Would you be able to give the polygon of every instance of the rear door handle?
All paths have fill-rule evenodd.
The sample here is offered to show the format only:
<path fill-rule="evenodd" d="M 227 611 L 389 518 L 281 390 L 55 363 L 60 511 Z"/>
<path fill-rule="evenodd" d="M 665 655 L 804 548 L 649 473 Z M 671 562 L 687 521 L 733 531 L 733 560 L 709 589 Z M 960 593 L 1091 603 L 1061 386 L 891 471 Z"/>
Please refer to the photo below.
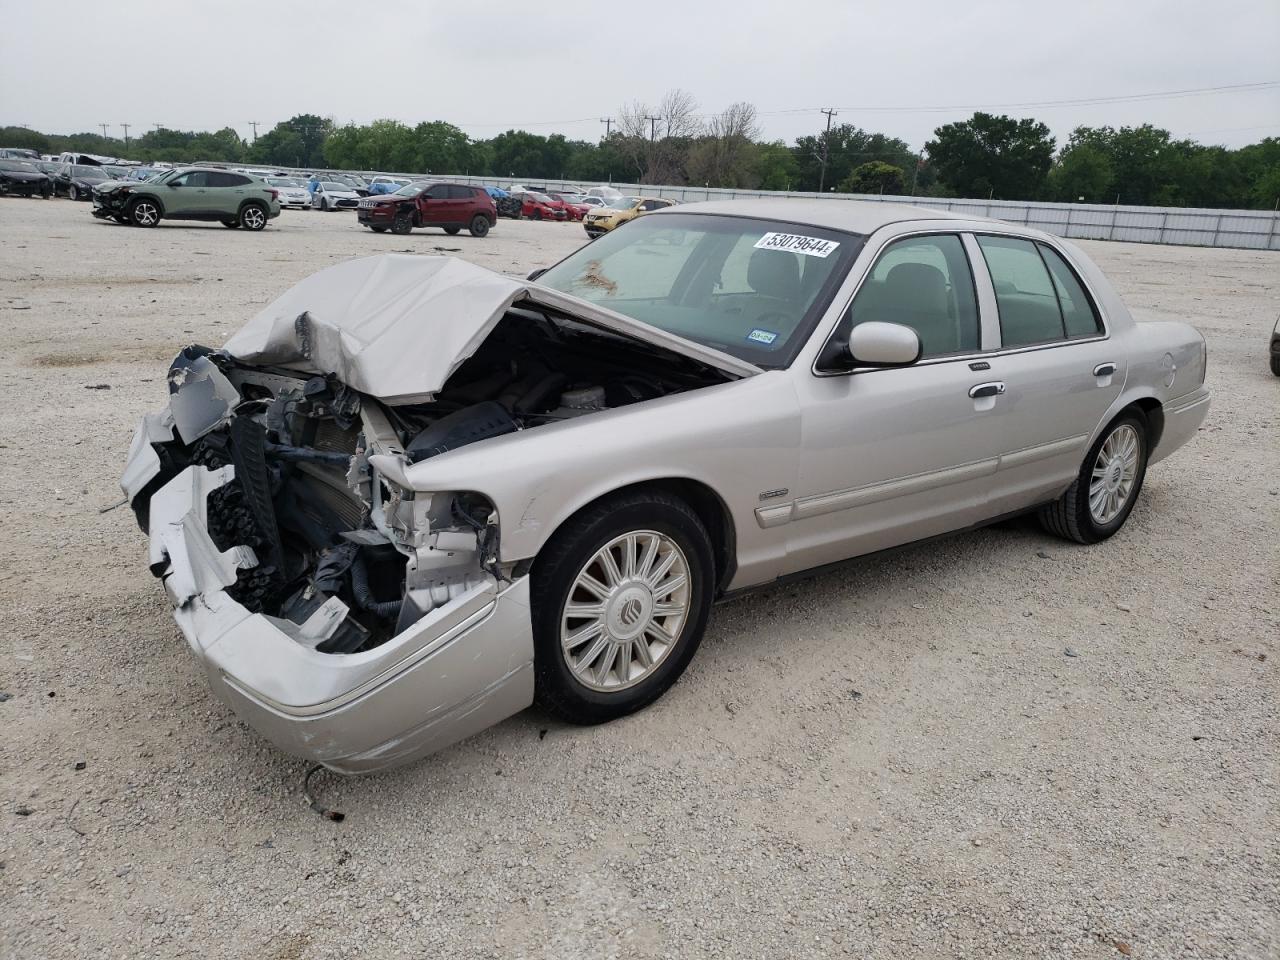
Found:
<path fill-rule="evenodd" d="M 997 381 L 978 384 L 971 387 L 968 394 L 970 398 L 977 399 L 1002 395 L 1006 392 L 1006 386 L 1004 382 Z"/>
<path fill-rule="evenodd" d="M 1118 368 L 1116 363 L 1112 362 L 1106 362 L 1097 365 L 1093 370 L 1093 374 L 1098 377 L 1109 376 L 1115 374 Z"/>

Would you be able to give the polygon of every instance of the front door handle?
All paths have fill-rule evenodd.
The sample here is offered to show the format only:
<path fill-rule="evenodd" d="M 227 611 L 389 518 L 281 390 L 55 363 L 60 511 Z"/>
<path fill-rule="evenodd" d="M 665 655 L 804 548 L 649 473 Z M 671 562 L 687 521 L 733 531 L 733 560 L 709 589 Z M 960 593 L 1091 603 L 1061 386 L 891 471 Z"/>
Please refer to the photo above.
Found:
<path fill-rule="evenodd" d="M 1004 382 L 998 381 L 992 381 L 975 385 L 970 389 L 968 394 L 971 399 L 978 399 L 1003 395 L 1006 391 L 1006 386 Z"/>
<path fill-rule="evenodd" d="M 1118 368 L 1116 363 L 1112 362 L 1106 362 L 1097 365 L 1093 370 L 1093 374 L 1099 377 L 1110 376 L 1116 373 Z"/>

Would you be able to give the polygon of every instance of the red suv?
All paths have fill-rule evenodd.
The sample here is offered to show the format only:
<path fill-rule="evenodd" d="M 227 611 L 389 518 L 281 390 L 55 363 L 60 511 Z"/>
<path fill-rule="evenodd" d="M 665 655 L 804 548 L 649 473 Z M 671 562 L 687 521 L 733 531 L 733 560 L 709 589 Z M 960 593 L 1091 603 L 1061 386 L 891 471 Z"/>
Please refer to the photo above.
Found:
<path fill-rule="evenodd" d="M 473 236 L 484 237 L 497 222 L 496 208 L 488 193 L 482 188 L 459 184 L 418 182 L 409 184 L 390 194 L 370 196 L 360 200 L 357 209 L 358 223 L 380 233 L 389 230 L 397 234 L 408 234 L 415 227 L 439 227 L 452 236 L 466 227 Z"/>
<path fill-rule="evenodd" d="M 533 192 L 519 192 L 512 195 L 522 200 L 521 217 L 536 220 L 556 220 L 563 221 L 569 218 L 565 207 L 544 194 Z"/>

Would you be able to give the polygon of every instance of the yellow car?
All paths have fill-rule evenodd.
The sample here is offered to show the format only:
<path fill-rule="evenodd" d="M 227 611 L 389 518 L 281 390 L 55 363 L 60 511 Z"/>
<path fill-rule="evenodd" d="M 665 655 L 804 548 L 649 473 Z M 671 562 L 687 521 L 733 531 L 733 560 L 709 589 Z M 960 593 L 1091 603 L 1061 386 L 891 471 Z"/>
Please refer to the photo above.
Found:
<path fill-rule="evenodd" d="M 632 197 L 622 196 L 609 201 L 605 206 L 594 208 L 585 215 L 583 222 L 586 233 L 593 239 L 614 229 L 621 224 L 636 218 L 648 212 L 673 205 L 673 201 L 652 197 Z"/>

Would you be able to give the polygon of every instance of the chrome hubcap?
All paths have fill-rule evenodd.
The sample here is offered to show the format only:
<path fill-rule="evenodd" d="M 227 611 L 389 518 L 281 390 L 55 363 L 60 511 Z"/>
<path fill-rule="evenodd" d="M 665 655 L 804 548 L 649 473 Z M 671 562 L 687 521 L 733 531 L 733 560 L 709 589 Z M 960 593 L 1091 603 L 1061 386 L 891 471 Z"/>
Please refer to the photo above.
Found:
<path fill-rule="evenodd" d="M 561 645 L 566 664 L 581 684 L 596 691 L 612 692 L 636 684 L 654 671 L 674 649 L 687 619 L 691 594 L 687 559 L 675 540 L 655 531 L 635 531 L 615 538 L 590 558 L 573 582 L 562 612 Z"/>
<path fill-rule="evenodd" d="M 136 217 L 137 221 L 145 225 L 149 225 L 155 222 L 157 215 L 155 208 L 149 204 L 139 204 L 136 210 Z"/>
<path fill-rule="evenodd" d="M 248 209 L 245 213 L 244 218 L 244 223 L 252 229 L 256 229 L 264 223 L 263 214 L 257 207 Z"/>
<path fill-rule="evenodd" d="M 1097 524 L 1106 524 L 1114 520 L 1128 502 L 1132 493 L 1137 470 L 1140 442 L 1136 429 L 1124 423 L 1109 435 L 1100 450 L 1093 467 L 1089 490 L 1089 505 L 1092 518 Z"/>

